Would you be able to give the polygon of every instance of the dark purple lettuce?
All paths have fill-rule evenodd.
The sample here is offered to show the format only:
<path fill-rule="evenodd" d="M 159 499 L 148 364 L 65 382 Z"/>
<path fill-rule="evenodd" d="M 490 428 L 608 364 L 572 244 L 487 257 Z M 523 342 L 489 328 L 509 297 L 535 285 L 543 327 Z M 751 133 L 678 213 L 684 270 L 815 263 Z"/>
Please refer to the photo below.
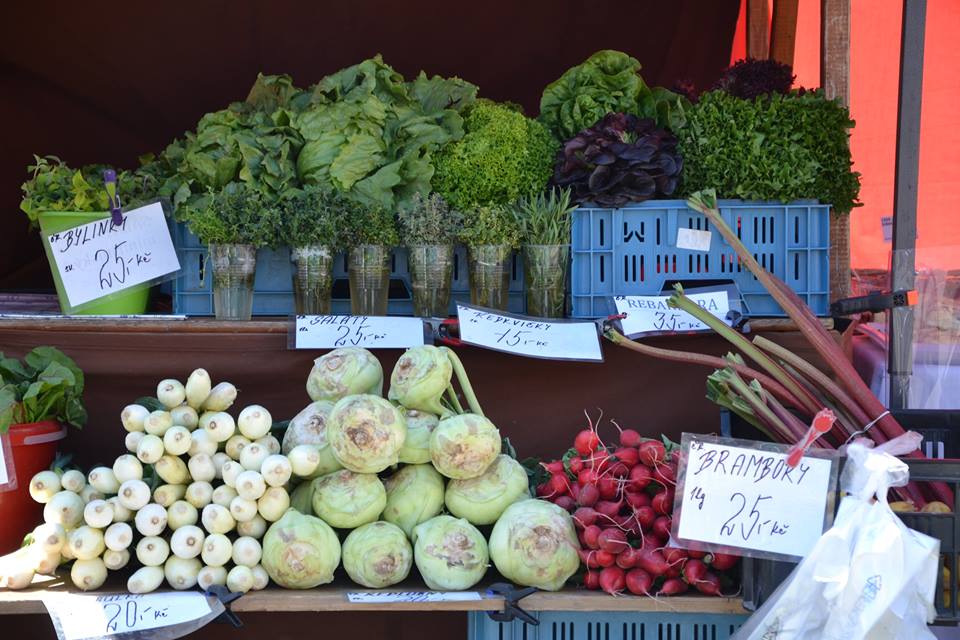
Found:
<path fill-rule="evenodd" d="M 788 94 L 795 79 L 791 66 L 771 59 L 763 60 L 748 58 L 737 62 L 724 71 L 714 88 L 722 90 L 735 97 L 751 100 L 759 96 L 773 93 Z"/>
<path fill-rule="evenodd" d="M 670 197 L 677 188 L 683 163 L 677 151 L 677 140 L 670 132 L 656 127 L 653 120 L 622 113 L 610 113 L 592 127 L 585 129 L 566 142 L 558 154 L 551 183 L 553 187 L 570 188 L 573 201 L 579 204 L 589 202 L 605 207 L 616 207 L 657 197 Z"/>

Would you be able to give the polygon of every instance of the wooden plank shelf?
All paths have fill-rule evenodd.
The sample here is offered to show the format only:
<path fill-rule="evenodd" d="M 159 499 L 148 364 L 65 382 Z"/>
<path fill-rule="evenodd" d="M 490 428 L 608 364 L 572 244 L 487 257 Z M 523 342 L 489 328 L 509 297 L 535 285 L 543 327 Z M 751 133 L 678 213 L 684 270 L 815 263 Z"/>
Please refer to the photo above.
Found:
<path fill-rule="evenodd" d="M 377 611 L 381 612 L 438 611 L 502 611 L 504 602 L 502 597 L 489 595 L 483 586 L 472 589 L 481 595 L 481 600 L 438 602 L 367 603 L 350 603 L 346 594 L 353 592 L 377 592 L 343 582 L 307 590 L 287 590 L 272 586 L 262 591 L 248 593 L 230 605 L 235 613 L 349 612 Z M 528 611 L 594 611 L 720 614 L 745 614 L 740 598 L 722 598 L 702 596 L 684 596 L 655 599 L 628 595 L 613 597 L 601 592 L 568 588 L 558 592 L 537 592 L 523 599 L 520 606 Z M 49 593 L 79 593 L 59 578 L 38 578 L 34 587 L 20 591 L 0 591 L 0 615 L 45 614 L 46 610 L 41 599 Z M 382 591 L 422 591 L 426 589 L 422 583 L 409 582 Z M 87 594 L 104 594 L 123 593 L 122 581 L 118 580 L 107 588 Z"/>

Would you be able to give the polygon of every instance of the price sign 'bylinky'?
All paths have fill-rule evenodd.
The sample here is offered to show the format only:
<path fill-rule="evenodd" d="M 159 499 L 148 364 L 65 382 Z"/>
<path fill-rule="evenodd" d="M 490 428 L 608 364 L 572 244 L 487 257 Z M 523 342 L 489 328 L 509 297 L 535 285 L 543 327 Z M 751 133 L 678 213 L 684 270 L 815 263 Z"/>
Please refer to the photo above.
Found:
<path fill-rule="evenodd" d="M 794 559 L 803 557 L 811 550 L 832 521 L 836 489 L 837 464 L 836 451 L 810 449 L 795 468 L 787 464 L 788 446 L 776 444 L 684 433 L 675 502 L 672 537 L 680 547 L 773 559 Z"/>

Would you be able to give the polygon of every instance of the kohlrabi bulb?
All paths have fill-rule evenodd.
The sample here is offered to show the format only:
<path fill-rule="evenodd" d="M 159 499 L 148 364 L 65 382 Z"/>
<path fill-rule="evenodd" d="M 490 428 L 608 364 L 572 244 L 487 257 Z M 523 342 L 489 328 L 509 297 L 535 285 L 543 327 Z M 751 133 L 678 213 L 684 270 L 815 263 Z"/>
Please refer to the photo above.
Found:
<path fill-rule="evenodd" d="M 432 462 L 440 473 L 452 479 L 467 479 L 481 476 L 501 452 L 501 439 L 498 429 L 490 420 L 480 415 L 469 413 L 442 419 L 431 435 L 430 448 Z"/>
<path fill-rule="evenodd" d="M 348 470 L 340 470 L 314 480 L 312 501 L 314 513 L 333 527 L 351 529 L 378 519 L 386 504 L 386 493 L 383 484 L 375 474 L 354 473 Z"/>
<path fill-rule="evenodd" d="M 486 572 L 489 560 L 487 544 L 483 536 L 475 527 L 465 520 L 446 515 L 439 515 L 415 527 L 413 535 L 415 562 L 425 582 L 430 589 L 455 591 L 469 589 L 483 578 Z"/>
<path fill-rule="evenodd" d="M 416 410 L 404 409 L 404 413 L 407 429 L 407 435 L 403 445 L 398 454 L 399 462 L 409 464 L 422 464 L 431 462 L 430 451 L 430 439 L 433 431 L 437 426 L 440 419 L 435 415 Z"/>
<path fill-rule="evenodd" d="M 382 395 L 383 379 L 382 367 L 376 357 L 366 349 L 353 347 L 336 349 L 315 360 L 314 366 L 308 377 L 306 388 L 308 394 L 313 401 L 326 400 L 334 402 L 348 395 L 367 394 Z"/>
<path fill-rule="evenodd" d="M 408 349 L 399 359 L 392 373 L 390 381 L 389 399 L 397 402 L 407 409 L 413 409 L 437 415 L 450 413 L 441 403 L 443 396 L 450 384 L 453 372 L 453 368 L 446 349 L 430 345 L 424 345 Z"/>
<path fill-rule="evenodd" d="M 406 437 L 406 427 L 404 417 L 397 408 L 388 401 L 376 396 L 367 394 L 348 396 L 337 402 L 330 414 L 327 425 L 327 437 L 334 456 L 347 469 L 361 473 L 377 473 L 398 463 L 398 455 Z"/>
<path fill-rule="evenodd" d="M 530 586 L 549 591 L 558 591 L 580 566 L 579 551 L 580 547 L 573 520 L 567 511 L 548 501 L 536 499 L 527 499 L 513 504 L 506 509 L 493 527 L 489 543 L 490 556 L 500 573 L 509 580 L 519 585 Z"/>
<path fill-rule="evenodd" d="M 382 521 L 369 523 L 351 531 L 343 543 L 342 552 L 343 565 L 350 578 L 356 583 L 369 588 L 383 588 L 400 582 L 408 576 L 413 560 L 413 550 L 404 532 L 398 526 Z"/>
<path fill-rule="evenodd" d="M 308 589 L 331 582 L 341 557 L 341 547 L 336 534 L 331 527 L 320 518 L 303 514 L 291 509 L 279 520 L 270 526 L 263 538 L 261 563 L 272 581 L 282 587 L 292 589 Z"/>
<path fill-rule="evenodd" d="M 446 488 L 445 502 L 448 509 L 453 515 L 466 519 L 476 525 L 494 524 L 505 509 L 513 503 L 530 497 L 527 473 L 517 460 L 501 453 L 482 475 L 473 478 L 462 480 L 451 480 Z"/>
<path fill-rule="evenodd" d="M 417 464 L 405 466 L 383 481 L 385 487 L 387 499 L 386 505 L 381 516 L 383 520 L 398 525 L 410 538 L 415 526 L 432 518 L 442 511 L 444 504 L 444 479 L 431 464 Z"/>

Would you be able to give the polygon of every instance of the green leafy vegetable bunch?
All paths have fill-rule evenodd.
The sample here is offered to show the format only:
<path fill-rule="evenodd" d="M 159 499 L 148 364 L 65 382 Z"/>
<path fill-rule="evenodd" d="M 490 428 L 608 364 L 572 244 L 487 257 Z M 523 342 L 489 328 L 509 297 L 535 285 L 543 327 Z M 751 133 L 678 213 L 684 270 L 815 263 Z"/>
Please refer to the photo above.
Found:
<path fill-rule="evenodd" d="M 84 387 L 84 375 L 73 360 L 54 347 L 42 346 L 34 349 L 25 356 L 23 360 L 7 357 L 0 353 L 0 433 L 6 433 L 12 424 L 23 424 L 49 420 L 54 420 L 82 428 L 87 419 L 87 413 L 82 403 L 82 395 Z"/>
<path fill-rule="evenodd" d="M 350 248 L 362 245 L 376 245 L 388 247 L 393 247 L 399 245 L 399 237 L 396 218 L 391 210 L 381 205 L 348 197 L 344 228 L 345 240 L 345 248 Z"/>
<path fill-rule="evenodd" d="M 407 246 L 426 245 L 446 245 L 453 244 L 462 226 L 463 217 L 460 212 L 453 210 L 441 195 L 434 193 L 426 197 L 416 192 L 407 205 L 401 208 L 398 216 L 402 242 Z"/>
<path fill-rule="evenodd" d="M 521 241 L 525 244 L 536 245 L 569 245 L 572 219 L 570 214 L 578 207 L 571 204 L 571 189 L 553 189 L 533 196 L 519 199 L 512 207 L 512 212 L 519 228 Z"/>
<path fill-rule="evenodd" d="M 345 218 L 351 210 L 351 205 L 343 194 L 327 187 L 310 185 L 301 190 L 289 194 L 281 200 L 279 206 L 282 223 L 281 240 L 290 247 L 299 247 L 311 245 L 325 245 L 334 250 L 342 248 L 343 242 Z"/>
<path fill-rule="evenodd" d="M 567 70 L 560 78 L 546 87 L 541 98 L 539 119 L 560 140 L 568 140 L 581 131 L 593 126 L 608 113 L 626 113 L 654 120 L 658 127 L 677 131 L 683 127 L 689 102 L 686 98 L 661 87 L 649 88 L 640 75 L 641 63 L 625 53 L 613 50 L 602 50 L 594 54 L 584 62 Z"/>
<path fill-rule="evenodd" d="M 506 205 L 521 197 L 542 191 L 552 172 L 552 163 L 559 146 L 544 126 L 510 107 L 481 99 L 467 114 L 465 122 L 466 133 L 462 140 L 445 146 L 437 157 L 434 187 L 453 207 L 463 211 L 483 205 Z"/>
<path fill-rule="evenodd" d="M 461 242 L 469 247 L 488 245 L 508 245 L 515 248 L 519 247 L 521 242 L 520 229 L 513 214 L 505 205 L 483 205 L 472 210 L 465 216 L 460 238 Z"/>
<path fill-rule="evenodd" d="M 218 190 L 211 189 L 205 196 L 196 200 L 193 204 L 183 207 L 184 217 L 191 231 L 205 244 L 250 244 L 256 247 L 277 246 L 282 225 L 280 207 L 276 201 L 245 183 L 233 182 Z"/>
<path fill-rule="evenodd" d="M 684 161 L 682 189 L 685 195 L 707 187 L 714 187 L 719 197 L 749 199 L 790 201 L 803 198 L 813 198 L 832 205 L 837 213 L 846 213 L 858 205 L 859 173 L 853 171 L 849 143 L 849 131 L 855 125 L 847 109 L 835 100 L 827 100 L 820 91 L 798 91 L 786 95 L 774 93 L 747 100 L 732 96 L 721 90 L 702 94 L 699 102 L 689 111 L 687 125 L 679 134 L 679 151 Z"/>

